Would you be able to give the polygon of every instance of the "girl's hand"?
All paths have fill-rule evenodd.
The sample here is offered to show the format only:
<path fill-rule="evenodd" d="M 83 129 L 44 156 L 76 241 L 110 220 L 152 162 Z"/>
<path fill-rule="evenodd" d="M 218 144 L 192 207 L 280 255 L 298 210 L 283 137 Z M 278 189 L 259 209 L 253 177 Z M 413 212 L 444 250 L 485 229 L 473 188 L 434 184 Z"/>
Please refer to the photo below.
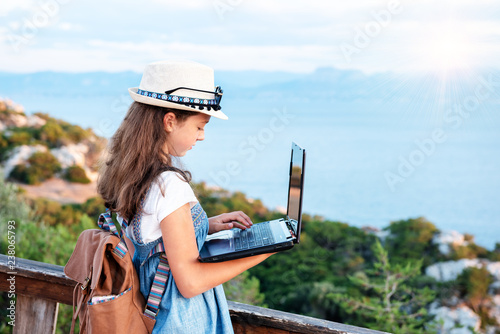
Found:
<path fill-rule="evenodd" d="M 216 216 L 209 218 L 209 230 L 208 234 L 215 233 L 224 230 L 228 230 L 234 227 L 239 228 L 243 230 L 252 226 L 253 224 L 249 217 L 241 211 L 234 211 L 236 212 L 226 213 Z"/>
<path fill-rule="evenodd" d="M 164 245 L 170 268 L 178 289 L 185 298 L 191 298 L 217 286 L 231 279 L 268 258 L 272 254 L 263 254 L 217 263 L 199 263 L 199 252 L 189 204 L 188 202 L 163 219 L 160 225 L 161 227 Z M 253 225 L 248 216 L 241 212 L 233 212 L 217 216 L 209 219 L 210 233 L 235 226 L 242 228 Z"/>

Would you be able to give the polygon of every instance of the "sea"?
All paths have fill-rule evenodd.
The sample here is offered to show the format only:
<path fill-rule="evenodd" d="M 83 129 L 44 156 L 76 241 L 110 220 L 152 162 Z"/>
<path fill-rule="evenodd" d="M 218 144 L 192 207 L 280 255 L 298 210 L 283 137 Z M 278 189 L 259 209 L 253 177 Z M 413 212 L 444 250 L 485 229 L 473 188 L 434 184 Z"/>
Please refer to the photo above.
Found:
<path fill-rule="evenodd" d="M 500 242 L 500 101 L 500 77 L 493 72 L 485 72 L 470 78 L 466 84 L 450 84 L 438 78 L 421 77 L 412 79 L 395 75 L 374 77 L 323 69 L 309 75 L 266 73 L 261 76 L 247 73 L 227 73 L 221 77 L 225 88 L 221 109 L 230 117 L 228 121 L 212 118 L 205 131 L 205 140 L 198 143 L 179 163 L 192 172 L 195 181 L 203 181 L 212 186 L 245 193 L 250 198 L 259 199 L 269 208 L 286 208 L 287 188 L 291 143 L 295 142 L 306 150 L 305 182 L 303 212 L 358 227 L 369 226 L 383 229 L 392 222 L 411 218 L 424 217 L 442 231 L 454 230 L 473 235 L 477 244 L 491 250 Z M 140 75 L 132 72 L 122 76 L 104 73 L 94 74 L 68 74 L 63 84 L 53 79 L 54 73 L 42 73 L 34 81 L 29 74 L 19 75 L 0 73 L 0 95 L 24 106 L 27 113 L 43 112 L 86 128 L 90 127 L 99 135 L 109 138 L 118 127 L 132 101 L 125 88 L 137 86 Z M 121 90 L 93 89 L 110 86 L 124 86 Z M 43 85 L 44 74 L 52 85 Z M 16 85 L 6 85 L 4 80 L 11 80 Z M 68 88 L 73 79 L 76 87 Z"/>

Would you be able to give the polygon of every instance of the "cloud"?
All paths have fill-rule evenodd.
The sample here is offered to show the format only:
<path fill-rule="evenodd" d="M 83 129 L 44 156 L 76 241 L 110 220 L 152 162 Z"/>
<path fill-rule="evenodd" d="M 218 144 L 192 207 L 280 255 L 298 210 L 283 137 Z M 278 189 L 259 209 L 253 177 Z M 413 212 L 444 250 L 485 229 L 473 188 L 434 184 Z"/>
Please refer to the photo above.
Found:
<path fill-rule="evenodd" d="M 20 11 L 18 10 L 24 11 L 33 9 L 36 6 L 35 1 L 31 0 L 3 0 L 1 5 L 0 8 L 0 17 L 2 16 L 6 16 L 11 13 L 15 11 Z"/>
<path fill-rule="evenodd" d="M 453 35 L 463 35 L 468 44 L 477 63 L 482 62 L 499 67 L 498 61 L 493 55 L 497 54 L 500 37 L 500 20 L 492 15 L 499 6 L 490 0 L 460 0 L 435 3 L 430 0 L 411 2 L 400 0 L 364 0 L 340 2 L 317 0 L 304 1 L 225 0 L 193 1 L 154 0 L 146 5 L 131 0 L 98 2 L 94 0 L 83 2 L 71 0 L 43 0 L 36 4 L 30 0 L 8 1 L 3 11 L 12 13 L 0 33 L 0 70 L 16 71 L 41 70 L 69 71 L 104 70 L 142 70 L 142 66 L 148 62 L 166 58 L 192 59 L 207 63 L 219 69 L 307 72 L 323 66 L 358 69 L 366 72 L 410 69 L 415 67 L 415 54 L 426 46 L 426 41 L 442 31 L 444 22 L 450 18 L 454 20 Z M 47 25 L 39 28 L 16 54 L 7 38 L 15 33 L 22 37 L 26 18 L 31 18 L 41 5 L 49 1 L 61 1 L 65 3 Z M 386 12 L 392 3 L 401 3 L 402 12 L 391 16 L 389 24 L 382 24 L 375 14 Z M 369 24 L 381 26 L 360 45 L 358 35 L 363 32 Z M 347 60 L 341 49 L 342 44 L 356 46 L 356 52 Z M 232 7 L 221 18 L 214 6 L 218 1 Z M 440 39 L 446 40 L 445 34 Z"/>
<path fill-rule="evenodd" d="M 196 10 L 210 8 L 212 3 L 209 1 L 189 1 L 167 0 L 152 0 L 149 2 L 154 3 L 154 8 L 162 7 L 166 9 L 174 10 L 181 9 L 187 9 Z M 121 0 L 118 1 L 114 0 L 118 3 L 123 3 L 123 1 Z M 136 3 L 138 2 L 129 0 L 129 2 Z"/>
<path fill-rule="evenodd" d="M 189 59 L 205 63 L 219 70 L 234 70 L 249 69 L 267 71 L 311 72 L 319 65 L 324 66 L 332 66 L 333 47 L 329 46 L 304 45 L 270 46 L 221 45 L 184 43 L 130 42 L 117 42 L 102 40 L 91 40 L 86 45 L 76 48 L 69 44 L 62 44 L 49 48 L 32 48 L 27 52 L 16 53 L 11 52 L 7 58 L 4 54 L 3 59 L 10 65 L 0 69 L 5 71 L 28 72 L 40 70 L 67 71 L 72 72 L 101 70 L 113 72 L 131 70 L 140 72 L 147 63 L 161 59 Z"/>
<path fill-rule="evenodd" d="M 75 24 L 67 22 L 60 22 L 57 24 L 57 28 L 64 31 L 79 31 L 79 32 L 84 30 L 83 26 L 79 25 L 80 24 Z"/>
<path fill-rule="evenodd" d="M 318 0 L 308 0 L 306 5 L 303 0 L 290 0 L 285 3 L 278 1 L 270 2 L 266 0 L 254 0 L 249 3 L 247 8 L 253 12 L 260 13 L 270 13 L 278 15 L 293 15 L 297 17 L 302 16 L 307 19 L 306 14 L 312 14 L 320 17 L 324 15 L 335 16 L 340 16 L 349 12 L 370 10 L 373 8 L 386 7 L 389 2 L 402 2 L 399 0 L 368 0 L 346 1 L 341 2 Z M 242 0 L 242 6 L 247 4 Z"/>

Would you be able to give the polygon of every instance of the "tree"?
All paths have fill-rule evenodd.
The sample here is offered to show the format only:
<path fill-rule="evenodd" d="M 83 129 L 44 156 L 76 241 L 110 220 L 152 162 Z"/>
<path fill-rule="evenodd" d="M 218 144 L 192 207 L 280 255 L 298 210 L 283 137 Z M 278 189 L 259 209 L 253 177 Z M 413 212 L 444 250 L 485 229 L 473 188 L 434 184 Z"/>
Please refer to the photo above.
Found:
<path fill-rule="evenodd" d="M 31 214 L 29 206 L 23 201 L 22 196 L 19 190 L 15 185 L 5 182 L 2 173 L 0 173 L 0 253 L 4 254 L 8 254 L 8 222 L 11 221 L 17 222 L 13 226 L 20 222 L 29 220 Z M 7 319 L 7 308 L 9 305 L 10 299 L 8 296 L 7 292 L 0 292 L 0 319 Z M 0 321 L 0 333 L 11 333 L 12 327 L 7 325 L 7 321 Z"/>
<path fill-rule="evenodd" d="M 423 266 L 426 267 L 435 262 L 441 256 L 437 245 L 432 242 L 434 235 L 440 231 L 434 225 L 421 216 L 419 218 L 395 221 L 390 223 L 390 226 L 386 228 L 390 233 L 385 242 L 386 247 L 391 255 L 392 261 L 403 264 L 410 260 L 414 260 L 423 259 Z"/>
<path fill-rule="evenodd" d="M 373 247 L 376 260 L 372 269 L 368 269 L 364 272 L 359 272 L 354 275 L 350 275 L 349 279 L 354 286 L 362 292 L 362 297 L 356 297 L 346 293 L 330 293 L 328 297 L 339 303 L 348 314 L 355 314 L 360 320 L 359 325 L 396 334 L 429 333 L 433 333 L 432 328 L 426 328 L 425 325 L 432 317 L 427 314 L 426 305 L 434 300 L 435 295 L 433 291 L 428 288 L 413 288 L 408 283 L 411 279 L 420 275 L 422 261 L 409 262 L 404 266 L 398 264 L 394 265 L 389 262 L 388 252 L 382 246 L 378 240 Z"/>
<path fill-rule="evenodd" d="M 29 206 L 17 186 L 4 181 L 0 174 L 0 223 L 0 248 L 0 253 L 8 254 L 7 221 L 15 221 L 16 251 L 16 257 L 24 258 L 59 265 L 65 265 L 74 249 L 78 237 L 82 230 L 96 227 L 95 219 L 91 219 L 86 215 L 80 213 L 79 220 L 68 226 L 61 224 L 50 226 L 43 222 Z M 60 305 L 57 333 L 68 333 L 71 324 L 72 307 L 67 305 Z M 0 318 L 5 318 L 8 302 L 7 293 L 0 293 Z M 0 333 L 10 333 L 13 328 L 0 322 Z"/>
<path fill-rule="evenodd" d="M 301 240 L 299 245 L 288 251 L 279 253 L 271 257 L 264 262 L 250 269 L 250 273 L 260 280 L 262 292 L 266 295 L 265 303 L 271 308 L 323 318 L 334 321 L 342 321 L 342 316 L 337 305 L 330 300 L 324 300 L 320 295 L 326 291 L 330 292 L 348 283 L 347 275 L 363 270 L 372 257 L 370 246 L 374 241 L 375 237 L 356 227 L 351 227 L 344 223 L 328 221 L 310 221 L 305 227 L 301 235 Z"/>
<path fill-rule="evenodd" d="M 10 220 L 16 220 L 18 221 L 27 220 L 30 218 L 31 210 L 29 206 L 22 198 L 21 191 L 18 187 L 13 184 L 4 181 L 3 175 L 0 172 L 0 235 L 3 236 L 7 235 L 6 230 L 7 222 Z"/>

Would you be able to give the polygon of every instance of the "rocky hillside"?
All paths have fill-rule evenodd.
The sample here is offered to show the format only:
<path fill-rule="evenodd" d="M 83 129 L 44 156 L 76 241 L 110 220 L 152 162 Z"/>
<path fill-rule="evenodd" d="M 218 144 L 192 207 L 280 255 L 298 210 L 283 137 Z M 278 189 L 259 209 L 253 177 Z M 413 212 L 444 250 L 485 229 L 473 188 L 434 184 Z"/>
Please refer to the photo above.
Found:
<path fill-rule="evenodd" d="M 97 162 L 106 144 L 106 140 L 94 134 L 91 129 L 84 129 L 61 120 L 55 119 L 46 114 L 40 113 L 29 115 L 24 113 L 23 107 L 9 100 L 0 99 L 0 164 L 3 170 L 3 177 L 20 184 L 33 197 L 46 197 L 65 202 L 81 202 L 95 194 L 95 182 L 97 178 Z"/>
<path fill-rule="evenodd" d="M 430 305 L 429 312 L 435 315 L 437 320 L 442 322 L 441 333 L 459 334 L 478 333 L 496 334 L 500 333 L 500 261 L 500 245 L 499 243 L 493 253 L 487 255 L 484 249 L 474 243 L 473 235 L 463 235 L 455 231 L 438 232 L 433 238 L 432 243 L 437 245 L 444 261 L 439 261 L 428 266 L 425 270 L 425 274 L 439 282 L 444 289 L 450 289 L 446 292 L 441 290 L 441 298 Z"/>
<path fill-rule="evenodd" d="M 365 232 L 375 235 L 387 245 L 393 243 L 395 239 L 399 240 L 391 250 L 393 260 L 396 256 L 400 262 L 404 264 L 416 259 L 422 259 L 424 264 L 422 274 L 419 280 L 421 285 L 425 282 L 435 282 L 431 285 L 436 294 L 435 300 L 427 306 L 426 312 L 433 316 L 436 326 L 431 329 L 439 334 L 500 334 L 500 243 L 497 243 L 494 250 L 490 251 L 476 244 L 472 235 L 468 234 L 462 234 L 456 231 L 441 231 L 423 218 L 418 218 L 398 222 L 383 230 L 371 227 L 362 228 Z M 404 227 L 393 228 L 397 225 Z"/>

